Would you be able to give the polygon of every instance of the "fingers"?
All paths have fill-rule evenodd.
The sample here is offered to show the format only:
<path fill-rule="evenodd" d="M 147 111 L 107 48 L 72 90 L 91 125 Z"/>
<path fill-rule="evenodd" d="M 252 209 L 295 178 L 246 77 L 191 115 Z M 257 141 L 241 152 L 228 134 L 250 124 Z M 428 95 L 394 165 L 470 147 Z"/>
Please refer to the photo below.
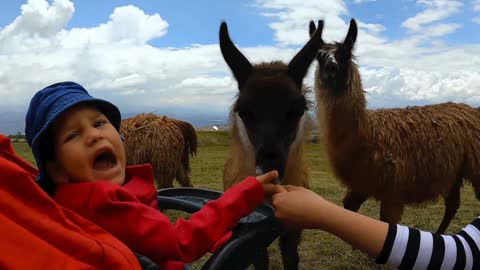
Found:
<path fill-rule="evenodd" d="M 276 170 L 272 170 L 262 175 L 255 177 L 263 184 L 264 184 L 272 182 L 273 180 L 278 178 L 278 172 Z"/>
<path fill-rule="evenodd" d="M 276 193 L 284 192 L 288 192 L 287 191 L 283 186 L 279 185 L 275 185 L 276 191 Z"/>
<path fill-rule="evenodd" d="M 282 187 L 283 186 L 272 184 L 265 184 L 263 185 L 264 189 L 264 192 L 266 196 L 271 196 L 278 193 L 285 192 L 287 191 Z"/>
<path fill-rule="evenodd" d="M 286 185 L 285 188 L 285 190 L 289 192 L 291 191 L 295 191 L 304 189 L 305 188 L 300 186 Z"/>

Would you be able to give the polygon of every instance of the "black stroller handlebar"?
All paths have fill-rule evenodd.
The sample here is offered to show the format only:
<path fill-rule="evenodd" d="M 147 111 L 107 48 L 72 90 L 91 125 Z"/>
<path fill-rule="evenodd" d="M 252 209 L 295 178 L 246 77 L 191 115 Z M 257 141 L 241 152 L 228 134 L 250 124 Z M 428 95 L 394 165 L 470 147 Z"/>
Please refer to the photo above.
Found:
<path fill-rule="evenodd" d="M 238 270 L 244 270 L 278 237 L 280 229 L 280 225 L 275 218 L 273 209 L 270 205 L 262 204 L 255 209 L 251 214 L 241 219 L 238 225 L 233 231 L 232 237 L 220 247 L 216 251 L 203 266 L 201 270 L 227 269 Z M 159 208 L 163 210 L 171 209 L 191 213 L 198 212 L 207 202 L 219 198 L 222 194 L 221 192 L 198 188 L 168 188 L 157 191 Z"/>

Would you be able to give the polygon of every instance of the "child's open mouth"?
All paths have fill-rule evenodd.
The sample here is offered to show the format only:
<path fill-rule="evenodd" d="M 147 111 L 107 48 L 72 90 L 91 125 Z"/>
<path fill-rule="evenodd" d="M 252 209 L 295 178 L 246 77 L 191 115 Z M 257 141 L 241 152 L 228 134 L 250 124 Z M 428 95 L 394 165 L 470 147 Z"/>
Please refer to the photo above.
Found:
<path fill-rule="evenodd" d="M 99 153 L 97 157 L 96 157 L 94 161 L 93 168 L 98 171 L 105 171 L 115 167 L 117 164 L 117 160 L 114 154 L 110 151 L 106 150 Z"/>

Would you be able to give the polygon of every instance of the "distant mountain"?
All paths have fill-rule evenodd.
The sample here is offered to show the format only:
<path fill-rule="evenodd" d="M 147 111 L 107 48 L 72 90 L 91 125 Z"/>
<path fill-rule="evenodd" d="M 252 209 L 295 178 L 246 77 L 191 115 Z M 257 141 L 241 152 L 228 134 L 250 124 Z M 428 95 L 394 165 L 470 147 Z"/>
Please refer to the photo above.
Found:
<path fill-rule="evenodd" d="M 154 112 L 160 115 L 165 115 L 169 117 L 185 121 L 190 123 L 196 128 L 215 125 L 218 126 L 226 125 L 228 122 L 228 116 L 220 114 L 210 113 L 203 113 L 179 112 L 175 111 L 167 112 L 166 111 L 161 113 L 159 112 Z M 123 113 L 122 116 L 124 119 L 140 114 L 135 112 L 130 113 Z"/>
<path fill-rule="evenodd" d="M 19 132 L 24 133 L 25 115 L 27 114 L 24 112 L 2 112 L 4 113 L 0 113 L 0 133 L 7 135 L 13 135 L 18 133 Z"/>
<path fill-rule="evenodd" d="M 197 130 L 215 130 L 214 126 L 218 128 L 218 130 L 226 130 L 228 127 L 228 117 L 219 113 L 206 113 L 202 114 L 198 113 L 180 112 L 175 112 L 166 112 L 158 115 L 165 115 L 169 117 L 179 119 L 191 123 Z M 24 133 L 25 112 L 4 112 L 0 114 L 0 133 L 8 135 L 14 135 L 19 132 Z M 122 114 L 123 119 L 128 118 L 140 114 L 137 112 L 128 112 Z M 313 125 L 314 130 L 318 129 L 318 123 L 314 122 Z"/>
<path fill-rule="evenodd" d="M 227 124 L 228 120 L 227 116 L 219 114 L 208 113 L 202 114 L 195 114 L 183 112 L 173 112 L 169 113 L 158 114 L 160 115 L 165 115 L 169 117 L 178 119 L 189 122 L 196 128 L 214 126 L 223 126 Z M 24 133 L 25 118 L 26 112 L 4 112 L 0 114 L 0 133 L 7 135 L 13 135 L 19 132 Z M 124 113 L 121 117 L 125 118 L 131 117 L 140 114 L 136 112 L 132 112 L 128 113 Z"/>

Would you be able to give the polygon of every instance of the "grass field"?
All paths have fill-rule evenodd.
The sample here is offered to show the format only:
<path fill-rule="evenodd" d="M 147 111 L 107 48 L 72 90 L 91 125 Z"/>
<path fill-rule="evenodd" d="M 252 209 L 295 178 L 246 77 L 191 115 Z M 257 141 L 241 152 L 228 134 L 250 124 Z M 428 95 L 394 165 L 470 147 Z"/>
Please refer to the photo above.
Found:
<path fill-rule="evenodd" d="M 324 232 L 312 230 L 305 230 L 303 234 L 303 240 L 299 248 L 301 258 L 300 269 L 390 269 L 375 265 L 373 260 L 332 236 Z M 192 178 L 195 187 L 207 188 L 217 190 L 222 190 L 222 174 L 223 166 L 228 150 L 228 135 L 224 132 L 198 132 L 199 147 L 197 156 L 192 159 Z M 331 174 L 321 146 L 317 144 L 308 144 L 307 151 L 311 182 L 313 190 L 327 199 L 340 205 L 344 194 L 344 189 Z M 430 231 L 435 231 L 443 215 L 444 208 L 442 200 L 437 202 L 406 208 L 402 221 L 403 224 Z M 455 233 L 480 214 L 480 203 L 476 199 L 469 184 L 463 188 L 461 206 L 456 216 L 449 227 L 446 233 Z M 369 200 L 360 208 L 360 213 L 376 218 L 379 216 L 379 203 Z M 270 247 L 271 260 L 271 269 L 282 269 L 277 242 Z M 34 163 L 30 150 L 25 143 L 14 143 L 14 147 L 19 155 Z M 199 269 L 205 258 L 190 266 L 194 269 Z M 171 214 L 172 219 L 177 214 Z"/>

